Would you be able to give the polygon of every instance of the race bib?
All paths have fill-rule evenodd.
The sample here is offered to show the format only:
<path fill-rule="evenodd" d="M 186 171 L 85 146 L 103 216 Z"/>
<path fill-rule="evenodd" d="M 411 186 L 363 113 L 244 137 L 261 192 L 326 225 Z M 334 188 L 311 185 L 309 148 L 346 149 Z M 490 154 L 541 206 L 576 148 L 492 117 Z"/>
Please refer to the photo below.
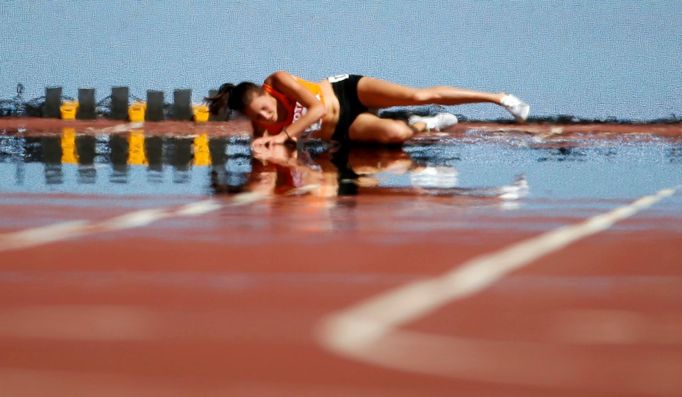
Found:
<path fill-rule="evenodd" d="M 293 112 L 293 116 L 292 123 L 296 121 L 306 114 L 308 109 L 298 102 L 297 101 Z M 322 121 L 321 119 L 309 126 L 303 133 L 309 133 L 315 131 L 320 130 L 322 125 Z M 320 100 L 320 96 L 316 95 L 316 99 Z"/>

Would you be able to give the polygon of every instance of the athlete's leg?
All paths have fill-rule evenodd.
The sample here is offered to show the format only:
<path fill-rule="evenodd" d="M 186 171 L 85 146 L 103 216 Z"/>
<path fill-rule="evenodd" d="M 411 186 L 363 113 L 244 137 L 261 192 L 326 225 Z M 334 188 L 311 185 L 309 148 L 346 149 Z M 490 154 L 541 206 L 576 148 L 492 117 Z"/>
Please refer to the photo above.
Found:
<path fill-rule="evenodd" d="M 349 136 L 352 141 L 363 142 L 386 143 L 401 143 L 409 139 L 418 133 L 425 130 L 425 123 L 418 123 L 413 126 L 409 126 L 404 121 L 391 119 L 384 119 L 370 113 L 365 112 L 358 115 L 349 128 Z"/>
<path fill-rule="evenodd" d="M 486 102 L 499 104 L 506 93 L 494 93 L 474 91 L 448 86 L 439 86 L 427 88 L 412 88 L 387 81 L 369 77 L 364 77 L 358 81 L 358 97 L 362 104 L 369 108 L 379 108 L 395 106 L 406 106 L 432 104 L 453 105 Z"/>

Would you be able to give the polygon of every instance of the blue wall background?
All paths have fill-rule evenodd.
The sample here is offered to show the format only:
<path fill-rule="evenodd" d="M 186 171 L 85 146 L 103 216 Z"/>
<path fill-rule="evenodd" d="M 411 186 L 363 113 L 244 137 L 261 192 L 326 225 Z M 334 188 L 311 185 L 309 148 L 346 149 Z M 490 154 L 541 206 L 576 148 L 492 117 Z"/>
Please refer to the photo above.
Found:
<path fill-rule="evenodd" d="M 24 83 L 27 97 L 41 96 L 45 85 L 62 85 L 65 95 L 76 96 L 78 87 L 96 87 L 99 99 L 109 94 L 111 85 L 129 85 L 133 93 L 143 98 L 146 89 L 162 89 L 170 96 L 174 88 L 193 88 L 195 102 L 209 89 L 225 81 L 261 80 L 274 70 L 283 69 L 313 80 L 345 72 L 371 75 L 414 86 L 449 84 L 482 90 L 513 92 L 531 103 L 533 115 L 546 116 L 568 114 L 586 117 L 646 120 L 682 113 L 682 1 L 517 1 L 462 2 L 456 1 L 261 1 L 185 1 L 175 0 L 142 2 L 97 0 L 93 1 L 29 1 L 0 3 L 0 98 L 13 97 L 17 82 Z M 491 104 L 459 106 L 455 111 L 473 118 L 504 118 L 507 114 Z"/>

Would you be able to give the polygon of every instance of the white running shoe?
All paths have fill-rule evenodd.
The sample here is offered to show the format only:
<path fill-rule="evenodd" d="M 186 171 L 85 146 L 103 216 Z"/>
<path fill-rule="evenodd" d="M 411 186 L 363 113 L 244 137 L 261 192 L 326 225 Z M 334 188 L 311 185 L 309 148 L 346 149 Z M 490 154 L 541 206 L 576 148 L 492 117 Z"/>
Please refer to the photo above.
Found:
<path fill-rule="evenodd" d="M 458 173 L 456 169 L 451 167 L 437 166 L 438 167 L 428 166 L 418 170 L 414 170 L 409 173 L 411 184 L 416 187 L 427 188 L 439 188 L 444 189 L 457 187 L 458 181 Z"/>
<path fill-rule="evenodd" d="M 423 116 L 413 115 L 409 117 L 408 122 L 409 125 L 413 125 L 420 122 L 424 122 L 428 130 L 435 130 L 440 131 L 449 127 L 453 125 L 457 124 L 458 120 L 456 116 L 449 113 L 443 112 L 437 114 L 434 116 Z"/>
<path fill-rule="evenodd" d="M 517 121 L 521 122 L 526 120 L 529 114 L 530 106 L 515 96 L 510 94 L 506 94 L 501 100 L 501 104 L 514 116 Z"/>
<path fill-rule="evenodd" d="M 503 186 L 499 189 L 499 193 L 498 197 L 503 200 L 517 200 L 524 197 L 528 195 L 529 191 L 529 185 L 524 175 L 519 175 L 512 184 Z"/>

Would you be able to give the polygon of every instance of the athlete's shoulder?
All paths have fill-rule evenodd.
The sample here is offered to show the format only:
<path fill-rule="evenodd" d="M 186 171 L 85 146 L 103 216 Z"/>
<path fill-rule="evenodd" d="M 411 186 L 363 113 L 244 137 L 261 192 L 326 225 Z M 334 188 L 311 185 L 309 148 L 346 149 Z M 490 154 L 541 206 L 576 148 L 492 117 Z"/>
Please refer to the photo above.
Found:
<path fill-rule="evenodd" d="M 282 70 L 278 70 L 271 74 L 266 78 L 265 83 L 268 84 L 272 85 L 272 83 L 276 82 L 280 82 L 288 80 L 290 81 L 292 79 L 296 81 L 297 77 L 286 71 Z"/>

